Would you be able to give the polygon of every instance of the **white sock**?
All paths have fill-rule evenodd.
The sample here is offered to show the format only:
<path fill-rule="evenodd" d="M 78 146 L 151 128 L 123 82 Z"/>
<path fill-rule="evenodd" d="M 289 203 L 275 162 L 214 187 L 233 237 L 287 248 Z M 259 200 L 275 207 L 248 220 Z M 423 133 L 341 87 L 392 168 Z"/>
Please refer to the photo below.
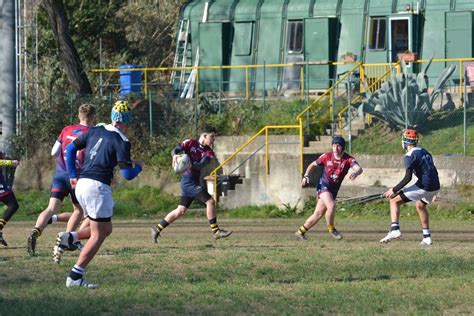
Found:
<path fill-rule="evenodd" d="M 54 223 L 58 221 L 58 216 L 56 215 L 52 215 L 51 219 L 52 223 Z"/>

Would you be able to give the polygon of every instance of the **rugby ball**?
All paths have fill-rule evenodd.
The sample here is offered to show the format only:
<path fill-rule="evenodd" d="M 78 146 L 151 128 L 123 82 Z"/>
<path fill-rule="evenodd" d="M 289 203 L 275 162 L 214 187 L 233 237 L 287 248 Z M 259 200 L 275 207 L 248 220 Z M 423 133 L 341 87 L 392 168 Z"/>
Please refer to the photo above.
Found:
<path fill-rule="evenodd" d="M 174 163 L 173 168 L 174 172 L 179 173 L 181 173 L 188 169 L 191 165 L 191 161 L 189 156 L 186 154 L 181 154 L 177 159 L 175 165 Z"/>

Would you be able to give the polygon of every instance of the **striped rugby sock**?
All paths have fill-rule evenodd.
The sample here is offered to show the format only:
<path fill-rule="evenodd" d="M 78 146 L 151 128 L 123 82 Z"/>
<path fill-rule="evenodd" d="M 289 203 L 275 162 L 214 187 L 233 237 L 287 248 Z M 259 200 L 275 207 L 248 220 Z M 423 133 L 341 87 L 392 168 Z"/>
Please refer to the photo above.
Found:
<path fill-rule="evenodd" d="M 308 233 L 308 229 L 303 225 L 298 229 L 298 233 L 299 231 L 303 236 L 307 231 Z"/>
<path fill-rule="evenodd" d="M 219 233 L 220 229 L 217 223 L 217 219 L 215 218 L 211 219 L 210 218 L 209 223 L 213 234 L 215 234 Z"/>

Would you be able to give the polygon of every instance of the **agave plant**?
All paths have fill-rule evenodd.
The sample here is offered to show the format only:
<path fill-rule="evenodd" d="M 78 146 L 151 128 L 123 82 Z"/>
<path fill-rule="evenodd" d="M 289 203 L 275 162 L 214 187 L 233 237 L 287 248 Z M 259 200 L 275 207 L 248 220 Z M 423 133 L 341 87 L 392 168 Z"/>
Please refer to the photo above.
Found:
<path fill-rule="evenodd" d="M 456 69 L 456 65 L 451 65 L 443 70 L 438 79 L 431 94 L 428 93 L 428 79 L 426 75 L 432 61 L 432 57 L 428 63 L 418 75 L 409 73 L 405 62 L 402 59 L 401 64 L 402 73 L 393 75 L 391 80 L 384 82 L 379 89 L 372 93 L 367 92 L 367 99 L 359 107 L 359 114 L 368 113 L 388 123 L 390 126 L 402 128 L 406 126 L 415 127 L 424 123 L 432 113 L 433 103 L 442 92 L 447 82 Z"/>

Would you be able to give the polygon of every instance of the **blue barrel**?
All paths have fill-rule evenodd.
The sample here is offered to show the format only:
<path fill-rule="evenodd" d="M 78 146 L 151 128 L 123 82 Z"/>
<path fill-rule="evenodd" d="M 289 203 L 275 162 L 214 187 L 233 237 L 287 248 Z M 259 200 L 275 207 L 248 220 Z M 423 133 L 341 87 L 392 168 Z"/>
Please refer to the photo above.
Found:
<path fill-rule="evenodd" d="M 130 70 L 131 69 L 143 68 L 142 66 L 127 64 L 118 67 L 120 70 L 120 97 L 125 97 L 132 93 L 141 96 L 142 84 L 143 86 L 142 79 L 142 71 Z"/>

